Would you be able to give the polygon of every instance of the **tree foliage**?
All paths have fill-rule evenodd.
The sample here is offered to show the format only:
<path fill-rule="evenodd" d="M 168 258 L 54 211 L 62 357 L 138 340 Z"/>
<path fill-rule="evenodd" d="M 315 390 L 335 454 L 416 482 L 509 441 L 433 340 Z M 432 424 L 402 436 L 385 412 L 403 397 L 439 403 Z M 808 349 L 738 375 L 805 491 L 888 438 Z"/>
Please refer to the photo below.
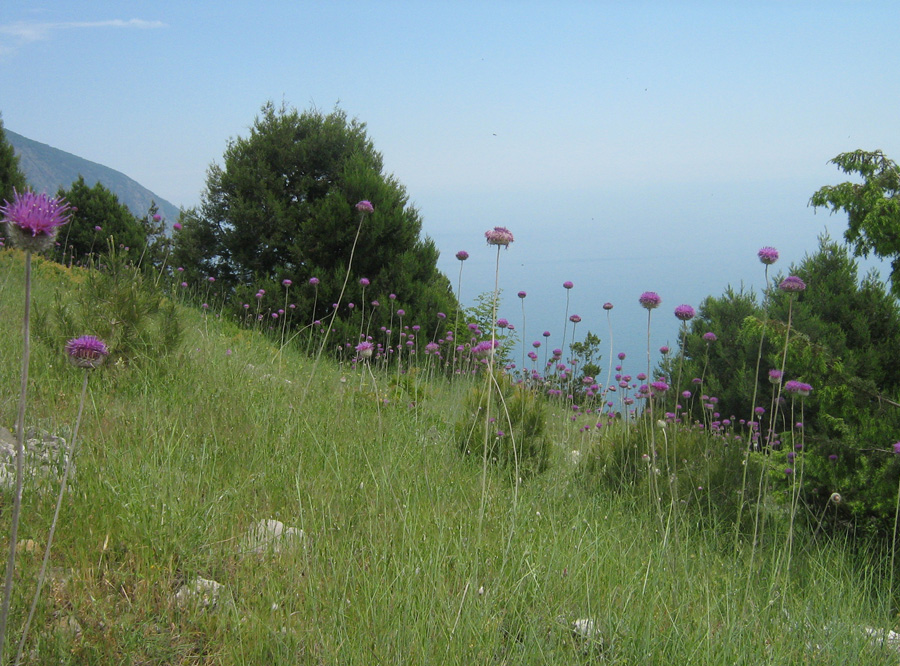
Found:
<path fill-rule="evenodd" d="M 359 278 L 371 280 L 364 297 L 385 303 L 392 292 L 412 318 L 433 321 L 438 311 L 456 311 L 448 279 L 436 270 L 438 252 L 432 240 L 420 238 L 422 222 L 418 211 L 410 204 L 404 188 L 396 179 L 383 173 L 383 158 L 374 148 L 362 122 L 348 119 L 341 109 L 326 115 L 315 110 L 301 112 L 267 103 L 246 136 L 229 141 L 222 164 L 210 166 L 201 208 L 182 214 L 183 229 L 177 233 L 173 263 L 184 267 L 187 278 L 197 281 L 213 276 L 231 289 L 239 301 L 248 301 L 259 287 L 279 286 L 286 278 L 298 286 L 291 295 L 297 306 L 297 321 L 307 321 L 324 313 L 313 311 L 314 297 L 320 306 L 338 302 L 357 232 L 359 236 L 352 262 L 352 273 L 344 299 L 358 303 L 363 294 Z M 354 205 L 363 199 L 371 201 L 376 211 L 362 220 Z M 267 289 L 265 307 L 285 306 L 281 294 L 269 301 L 274 291 Z M 312 277 L 319 278 L 317 293 L 305 286 Z"/>
<path fill-rule="evenodd" d="M 19 165 L 19 157 L 15 154 L 13 146 L 6 139 L 3 127 L 2 117 L 0 117 L 0 201 L 13 201 L 13 190 L 24 191 L 27 186 L 26 178 Z"/>
<path fill-rule="evenodd" d="M 830 161 L 845 173 L 857 175 L 862 179 L 862 183 L 846 182 L 833 186 L 824 186 L 811 196 L 810 203 L 815 208 L 824 207 L 834 212 L 843 211 L 848 214 L 848 228 L 845 233 L 845 239 L 853 245 L 856 256 L 868 256 L 870 252 L 881 258 L 892 258 L 891 284 L 894 293 L 900 296 L 900 167 L 879 150 L 873 152 L 857 150 L 839 155 Z"/>
<path fill-rule="evenodd" d="M 832 492 L 839 492 L 845 501 L 839 509 L 882 529 L 892 519 L 900 462 L 890 449 L 900 429 L 900 373 L 900 306 L 874 271 L 862 277 L 847 247 L 823 236 L 817 251 L 789 270 L 806 282 L 807 290 L 791 295 L 772 287 L 761 303 L 752 293 L 728 289 L 723 296 L 707 298 L 698 311 L 684 345 L 684 374 L 677 394 L 689 389 L 696 397 L 683 403 L 694 419 L 703 420 L 705 400 L 696 400 L 698 393 L 718 398 L 715 408 L 721 418 L 738 422 L 759 419 L 764 434 L 777 414 L 776 437 L 792 422 L 789 399 L 772 413 L 770 405 L 777 388 L 768 381 L 768 370 L 784 368 L 784 377 L 812 384 L 813 391 L 803 404 L 805 484 L 808 499 L 823 506 Z M 752 411 L 754 388 L 757 396 L 755 405 L 766 410 L 765 416 Z M 756 375 L 756 361 L 763 332 L 762 361 Z M 718 340 L 704 341 L 703 334 L 712 331 Z M 792 327 L 787 328 L 789 307 Z"/>
<path fill-rule="evenodd" d="M 111 241 L 121 251 L 120 255 L 135 261 L 141 258 L 147 244 L 148 228 L 129 211 L 128 207 L 118 201 L 118 197 L 99 182 L 90 188 L 80 175 L 68 190 L 60 189 L 59 195 L 64 197 L 75 210 L 59 236 L 59 241 L 64 244 L 65 260 L 84 261 L 92 254 L 99 254 L 106 251 L 108 245 Z"/>

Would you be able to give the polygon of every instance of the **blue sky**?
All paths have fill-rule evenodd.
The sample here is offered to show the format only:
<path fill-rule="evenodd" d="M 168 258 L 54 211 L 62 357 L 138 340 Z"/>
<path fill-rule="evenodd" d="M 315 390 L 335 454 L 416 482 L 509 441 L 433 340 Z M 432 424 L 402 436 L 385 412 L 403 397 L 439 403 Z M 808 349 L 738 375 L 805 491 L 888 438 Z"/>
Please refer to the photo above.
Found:
<path fill-rule="evenodd" d="M 652 347 L 675 338 L 674 306 L 720 293 L 728 283 L 759 287 L 763 277 L 755 250 L 769 244 L 782 251 L 781 269 L 813 250 L 823 229 L 839 238 L 847 221 L 807 209 L 808 198 L 819 186 L 843 180 L 828 160 L 843 151 L 878 148 L 900 160 L 900 52 L 893 46 L 900 31 L 900 13 L 893 2 L 556 2 L 265 2 L 90 2 L 5 0 L 0 7 L 0 111 L 9 130 L 120 170 L 179 206 L 198 204 L 209 164 L 220 160 L 229 137 L 243 135 L 266 100 L 330 111 L 336 104 L 364 122 L 389 171 L 403 183 L 442 253 L 440 266 L 456 285 L 456 250 L 469 250 L 461 294 L 464 301 L 493 287 L 494 253 L 482 243 L 484 230 L 498 224 L 510 227 L 517 240 L 500 258 L 508 319 L 521 318 L 516 291 L 528 290 L 526 339 L 547 327 L 560 336 L 566 304 L 562 281 L 575 281 L 571 309 L 608 343 L 602 302 L 616 303 L 616 348 L 641 349 L 645 316 L 636 303 L 641 291 L 656 290 L 663 297 Z"/>

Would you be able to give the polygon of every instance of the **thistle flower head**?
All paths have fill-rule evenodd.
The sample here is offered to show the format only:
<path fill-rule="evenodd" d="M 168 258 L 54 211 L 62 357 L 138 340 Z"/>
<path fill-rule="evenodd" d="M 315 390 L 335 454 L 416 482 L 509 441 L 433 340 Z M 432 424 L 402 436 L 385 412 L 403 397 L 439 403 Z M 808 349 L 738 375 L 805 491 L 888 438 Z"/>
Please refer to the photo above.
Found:
<path fill-rule="evenodd" d="M 173 229 L 174 231 L 178 231 L 182 230 L 183 227 L 181 223 L 177 222 L 176 221 L 173 225 Z"/>
<path fill-rule="evenodd" d="M 312 277 L 308 280 L 309 284 L 314 286 L 318 285 L 320 281 L 317 277 Z"/>
<path fill-rule="evenodd" d="M 100 366 L 109 354 L 109 350 L 104 342 L 95 336 L 89 335 L 71 339 L 66 343 L 65 350 L 71 363 L 76 366 L 88 369 L 92 369 Z"/>
<path fill-rule="evenodd" d="M 40 251 L 49 247 L 55 237 L 58 227 L 67 223 L 72 208 L 60 197 L 49 198 L 45 193 L 37 194 L 29 190 L 24 193 L 20 193 L 14 190 L 13 202 L 4 201 L 4 205 L 0 207 L 0 219 L 7 223 L 10 237 L 16 245 L 26 250 Z"/>
<path fill-rule="evenodd" d="M 683 304 L 676 307 L 674 311 L 676 318 L 682 321 L 686 322 L 694 318 L 695 312 L 694 308 L 689 305 Z"/>
<path fill-rule="evenodd" d="M 650 386 L 655 394 L 660 395 L 664 393 L 669 390 L 669 385 L 665 382 L 660 380 L 660 381 L 651 382 Z"/>
<path fill-rule="evenodd" d="M 704 333 L 702 337 L 704 341 L 710 342 L 714 342 L 717 340 L 717 336 L 712 332 L 706 332 L 708 333 Z"/>
<path fill-rule="evenodd" d="M 362 200 L 356 204 L 356 210 L 364 214 L 369 213 L 369 214 L 374 212 L 374 208 L 370 201 L 366 200 Z"/>
<path fill-rule="evenodd" d="M 784 392 L 793 395 L 798 395 L 801 397 L 805 397 L 809 395 L 812 390 L 811 385 L 794 380 L 790 380 L 784 384 Z"/>
<path fill-rule="evenodd" d="M 459 261 L 463 261 L 468 260 L 469 256 L 468 252 L 462 250 L 457 252 L 455 256 Z"/>
<path fill-rule="evenodd" d="M 370 359 L 373 353 L 374 347 L 373 343 L 368 341 L 363 341 L 356 346 L 355 349 L 359 358 L 364 359 Z"/>
<path fill-rule="evenodd" d="M 796 276 L 789 276 L 783 280 L 779 286 L 781 290 L 789 293 L 798 292 L 805 290 L 806 286 L 802 279 Z"/>
<path fill-rule="evenodd" d="M 659 306 L 661 302 L 661 297 L 655 292 L 649 291 L 643 293 L 639 298 L 640 305 L 646 309 L 651 310 Z"/>
<path fill-rule="evenodd" d="M 563 284 L 563 287 L 568 290 L 573 288 L 574 286 L 573 282 L 569 281 L 565 281 Z"/>
<path fill-rule="evenodd" d="M 776 369 L 772 369 L 768 371 L 768 378 L 771 383 L 776 384 L 780 383 L 782 379 L 783 375 L 783 371 Z"/>
<path fill-rule="evenodd" d="M 607 302 L 602 305 L 603 309 L 608 311 L 614 308 L 613 303 Z"/>
<path fill-rule="evenodd" d="M 582 321 L 582 319 L 579 315 L 575 314 L 574 314 L 569 317 L 569 319 L 571 322 L 576 324 Z"/>
<path fill-rule="evenodd" d="M 289 287 L 292 285 L 292 281 L 289 279 L 284 279 L 282 282 L 283 286 L 288 287 Z"/>
<path fill-rule="evenodd" d="M 488 244 L 492 245 L 508 247 L 514 240 L 513 234 L 506 228 L 501 226 L 497 226 L 490 230 L 484 233 Z"/>
<path fill-rule="evenodd" d="M 497 320 L 496 324 L 498 328 L 505 329 L 509 327 L 509 323 L 507 319 L 503 318 L 501 318 Z"/>
<path fill-rule="evenodd" d="M 779 253 L 775 248 L 768 246 L 764 246 L 758 252 L 758 257 L 761 262 L 766 265 L 774 264 L 779 259 Z"/>
<path fill-rule="evenodd" d="M 522 299 L 526 298 L 527 294 L 525 291 L 519 291 L 517 295 L 520 299 Z"/>
<path fill-rule="evenodd" d="M 366 278 L 361 278 L 359 282 L 360 286 L 366 287 L 370 285 L 370 280 Z"/>

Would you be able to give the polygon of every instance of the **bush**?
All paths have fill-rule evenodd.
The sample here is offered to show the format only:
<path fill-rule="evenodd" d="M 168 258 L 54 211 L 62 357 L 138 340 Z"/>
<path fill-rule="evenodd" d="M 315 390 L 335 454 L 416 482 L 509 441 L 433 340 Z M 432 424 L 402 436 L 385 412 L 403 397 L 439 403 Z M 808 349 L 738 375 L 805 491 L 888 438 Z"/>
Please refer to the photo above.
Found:
<path fill-rule="evenodd" d="M 455 440 L 460 451 L 465 455 L 480 458 L 485 455 L 485 441 L 487 448 L 486 455 L 490 463 L 507 472 L 511 478 L 525 479 L 545 471 L 548 467 L 551 444 L 546 434 L 546 415 L 544 403 L 529 389 L 521 384 L 512 384 L 507 376 L 501 374 L 493 387 L 487 382 L 472 389 L 464 404 L 463 414 L 455 425 Z M 490 423 L 487 409 L 490 399 Z"/>

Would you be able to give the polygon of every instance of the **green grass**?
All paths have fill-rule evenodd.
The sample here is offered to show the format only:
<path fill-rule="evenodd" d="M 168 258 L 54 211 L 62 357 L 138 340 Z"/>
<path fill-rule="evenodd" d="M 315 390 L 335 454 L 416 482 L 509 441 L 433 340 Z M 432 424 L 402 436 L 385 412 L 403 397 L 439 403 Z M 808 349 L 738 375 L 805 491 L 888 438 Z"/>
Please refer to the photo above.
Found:
<path fill-rule="evenodd" d="M 735 553 L 732 525 L 679 505 L 666 504 L 663 523 L 644 495 L 590 486 L 567 459 L 569 450 L 587 447 L 563 413 L 547 423 L 554 446 L 549 470 L 522 485 L 516 502 L 507 474 L 488 474 L 484 520 L 480 523 L 481 463 L 459 456 L 453 429 L 471 384 L 433 379 L 413 407 L 401 396 L 385 405 L 377 403 L 369 374 L 323 361 L 311 378 L 312 360 L 216 318 L 185 309 L 186 339 L 178 353 L 157 363 L 105 367 L 93 373 L 72 482 L 52 551 L 51 574 L 29 636 L 27 664 L 889 664 L 898 656 L 867 641 L 863 626 L 891 627 L 881 561 L 868 561 L 847 544 L 799 533 L 789 572 L 775 564 L 784 550 L 783 524 L 773 521 L 751 563 L 748 548 Z M 62 351 L 34 343 L 27 422 L 66 435 L 75 421 L 81 373 L 64 362 Z M 0 250 L 0 425 L 11 427 L 15 418 L 21 348 L 22 266 L 19 254 Z M 272 517 L 306 532 L 302 547 L 262 556 L 241 553 L 240 540 L 256 520 Z M 7 654 L 14 650 L 33 590 L 40 557 L 19 555 Z M 44 544 L 55 500 L 53 492 L 40 495 L 26 490 L 20 538 Z M 178 606 L 173 597 L 180 586 L 198 576 L 219 581 L 226 589 L 215 610 Z M 38 261 L 35 272 L 35 303 L 51 303 L 54 286 L 73 278 L 70 272 Z M 573 620 L 592 618 L 602 640 L 587 641 L 572 634 Z M 0 545 L 4 549 L 12 495 L 3 494 Z M 379 392 L 389 391 L 393 374 L 376 376 Z M 65 628 L 74 617 L 81 632 Z"/>

